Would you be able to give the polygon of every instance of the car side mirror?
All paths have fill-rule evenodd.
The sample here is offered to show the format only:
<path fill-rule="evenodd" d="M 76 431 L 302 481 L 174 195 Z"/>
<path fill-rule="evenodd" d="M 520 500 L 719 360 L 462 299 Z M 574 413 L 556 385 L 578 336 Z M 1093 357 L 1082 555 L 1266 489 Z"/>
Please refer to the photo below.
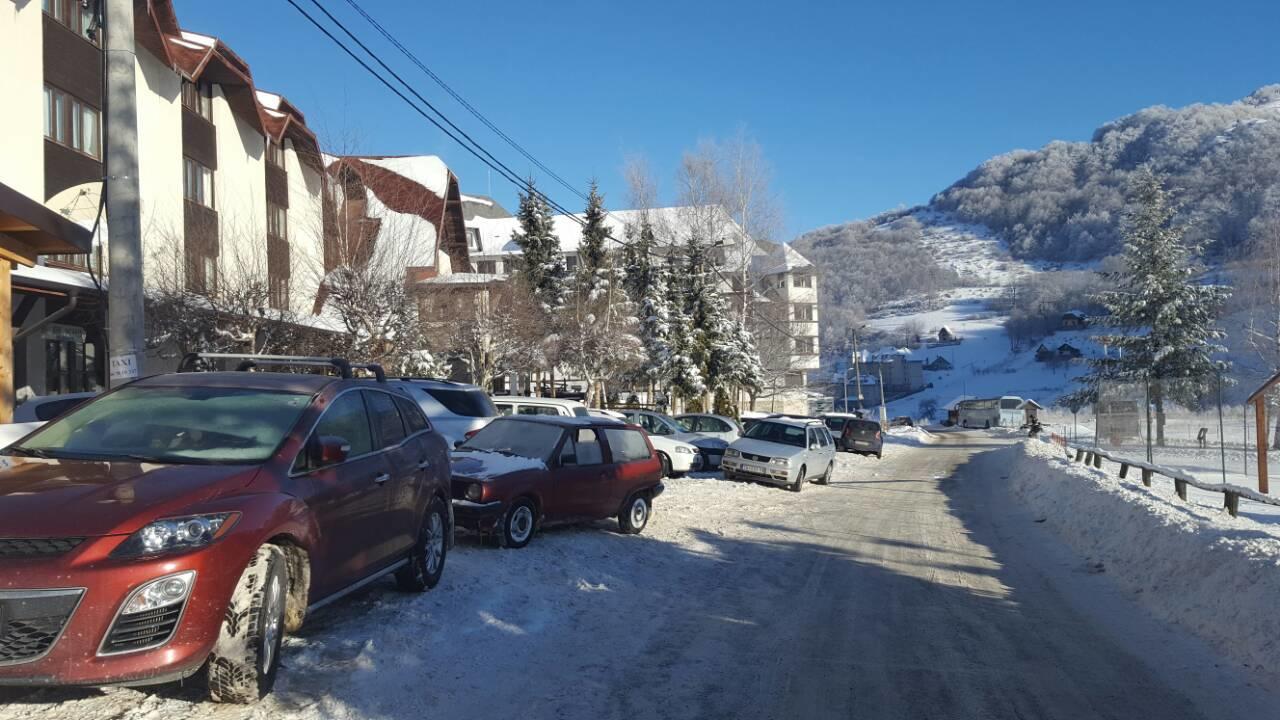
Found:
<path fill-rule="evenodd" d="M 350 455 L 351 447 L 344 437 L 328 435 L 319 437 L 317 445 L 316 454 L 319 466 L 326 466 L 344 462 Z"/>

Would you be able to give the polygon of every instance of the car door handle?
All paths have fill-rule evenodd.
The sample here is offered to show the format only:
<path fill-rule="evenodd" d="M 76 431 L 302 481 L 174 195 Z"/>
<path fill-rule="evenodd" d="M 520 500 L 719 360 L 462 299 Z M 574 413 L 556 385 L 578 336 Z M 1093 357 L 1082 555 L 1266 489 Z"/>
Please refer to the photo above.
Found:
<path fill-rule="evenodd" d="M 374 477 L 374 482 L 379 485 L 381 485 L 389 481 L 391 478 L 390 474 L 386 473 L 382 473 Z"/>

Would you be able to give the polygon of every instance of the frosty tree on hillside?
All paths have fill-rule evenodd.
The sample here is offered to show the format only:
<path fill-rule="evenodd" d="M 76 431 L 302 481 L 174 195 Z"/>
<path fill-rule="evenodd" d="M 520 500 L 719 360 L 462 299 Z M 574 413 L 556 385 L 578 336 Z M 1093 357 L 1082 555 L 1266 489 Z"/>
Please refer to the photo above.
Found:
<path fill-rule="evenodd" d="M 1096 402 L 1109 382 L 1149 382 L 1149 400 L 1154 405 L 1158 443 L 1164 445 L 1165 405 L 1169 400 L 1193 406 L 1213 388 L 1229 365 L 1212 357 L 1226 350 L 1219 342 L 1226 336 L 1215 324 L 1219 311 L 1231 292 L 1225 287 L 1197 282 L 1199 270 L 1194 261 L 1202 247 L 1186 239 L 1182 228 L 1173 224 L 1174 209 L 1161 182 L 1148 168 L 1139 173 L 1132 186 L 1132 203 L 1125 216 L 1123 270 L 1106 275 L 1112 289 L 1099 294 L 1097 299 L 1109 312 L 1093 321 L 1114 331 L 1093 339 L 1115 352 L 1090 361 L 1092 371 L 1081 379 L 1084 387 L 1063 399 L 1064 405 Z"/>

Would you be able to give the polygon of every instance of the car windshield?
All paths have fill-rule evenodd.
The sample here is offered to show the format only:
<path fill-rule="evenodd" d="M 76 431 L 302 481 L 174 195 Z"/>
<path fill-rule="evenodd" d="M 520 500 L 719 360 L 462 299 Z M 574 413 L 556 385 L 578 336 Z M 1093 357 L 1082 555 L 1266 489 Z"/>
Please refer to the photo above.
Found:
<path fill-rule="evenodd" d="M 684 416 L 686 417 L 674 418 L 675 422 L 680 429 L 685 432 L 694 432 L 694 424 L 698 419 L 694 416 Z"/>
<path fill-rule="evenodd" d="M 843 429 L 846 419 L 837 417 L 829 417 L 824 420 L 826 425 L 830 430 L 839 431 Z"/>
<path fill-rule="evenodd" d="M 749 439 L 778 443 L 798 447 L 806 447 L 806 433 L 804 428 L 775 422 L 760 421 L 748 428 L 743 436 Z"/>
<path fill-rule="evenodd" d="M 20 446 L 10 447 L 11 454 L 72 459 L 109 460 L 135 460 L 160 463 L 189 464 L 221 463 L 250 464 L 263 462 L 271 456 L 310 402 L 311 396 L 297 393 L 235 388 L 132 386 L 104 396 L 77 409 L 39 430 Z"/>
<path fill-rule="evenodd" d="M 481 450 L 536 459 L 548 462 L 562 434 L 562 427 L 533 421 L 499 418 L 492 422 L 460 446 L 464 450 Z"/>
<path fill-rule="evenodd" d="M 487 394 L 480 390 L 428 388 L 423 388 L 424 392 L 439 402 L 450 412 L 456 415 L 468 417 L 494 417 L 499 414 L 491 399 Z"/>

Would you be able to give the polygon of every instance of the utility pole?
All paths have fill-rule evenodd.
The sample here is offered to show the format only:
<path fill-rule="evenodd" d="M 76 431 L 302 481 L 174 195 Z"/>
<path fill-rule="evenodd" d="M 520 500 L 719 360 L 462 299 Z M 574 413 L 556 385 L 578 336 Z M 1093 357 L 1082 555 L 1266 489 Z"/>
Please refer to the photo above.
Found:
<path fill-rule="evenodd" d="M 877 363 L 879 375 L 880 405 L 880 420 L 882 428 L 888 428 L 888 423 L 887 409 L 885 401 L 883 373 L 883 361 Z"/>
<path fill-rule="evenodd" d="M 99 0 L 105 3 L 105 58 L 107 77 L 106 118 L 104 126 L 104 144 L 106 152 L 106 171 L 105 186 L 109 244 L 109 275 L 108 294 L 109 386 L 116 386 L 140 377 L 143 371 L 144 321 L 136 98 L 134 0 Z"/>
<path fill-rule="evenodd" d="M 860 367 L 860 352 L 858 346 L 858 331 L 866 326 L 865 325 L 852 329 L 854 351 L 853 356 L 855 367 L 857 397 L 858 405 L 857 403 L 858 410 L 863 410 L 863 397 Z M 846 405 L 847 403 L 847 391 L 846 393 Z"/>

